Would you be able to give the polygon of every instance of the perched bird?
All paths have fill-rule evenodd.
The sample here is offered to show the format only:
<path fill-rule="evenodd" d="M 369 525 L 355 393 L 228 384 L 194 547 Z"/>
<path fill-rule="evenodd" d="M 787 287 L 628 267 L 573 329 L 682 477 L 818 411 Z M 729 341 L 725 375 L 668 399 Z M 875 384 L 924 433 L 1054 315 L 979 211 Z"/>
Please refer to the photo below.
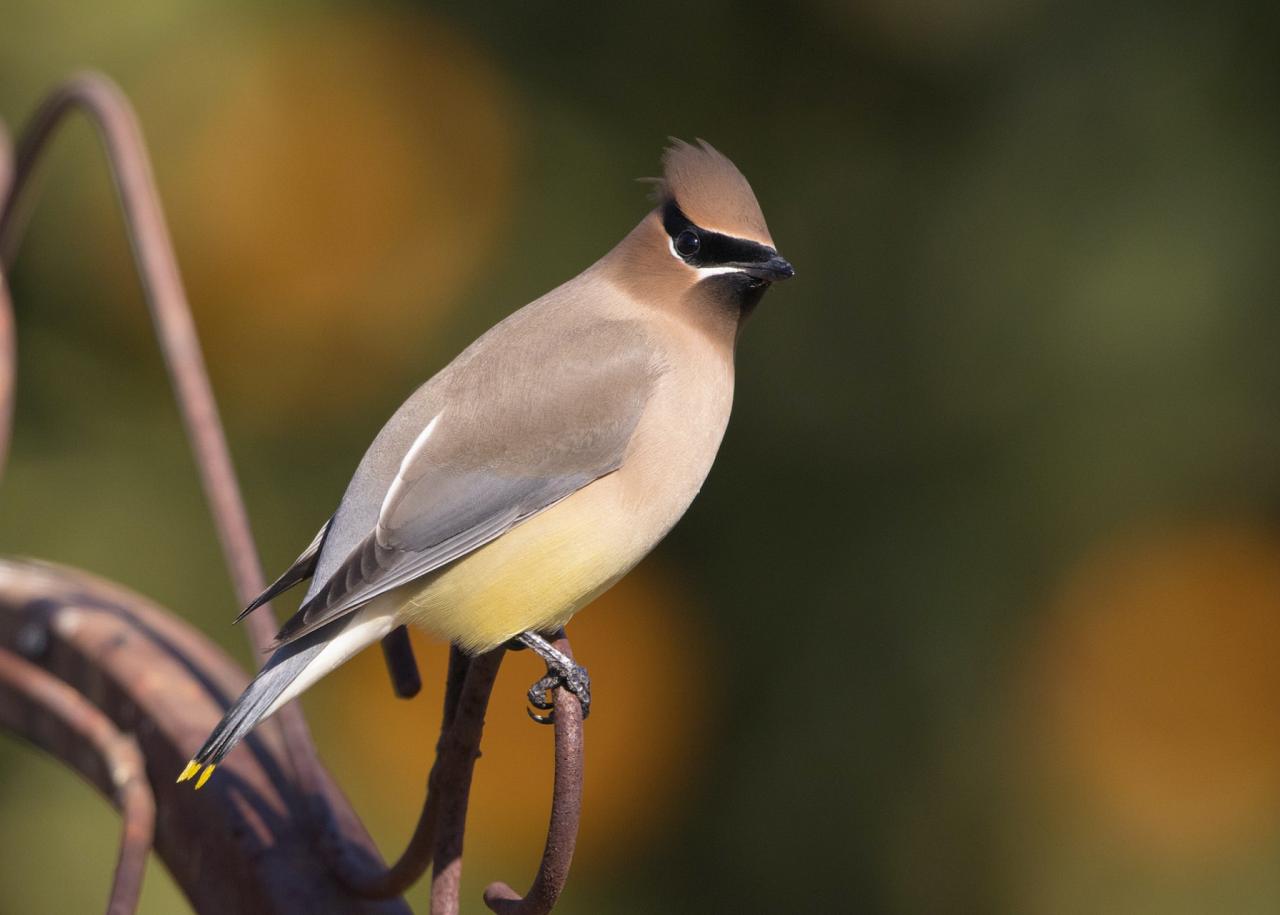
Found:
<path fill-rule="evenodd" d="M 547 641 L 574 613 L 617 581 L 659 542 L 688 508 L 711 468 L 729 418 L 734 382 L 733 350 L 742 323 L 772 282 L 794 276 L 791 264 L 777 253 L 755 195 L 737 167 L 709 144 L 674 141 L 663 155 L 664 177 L 656 181 L 658 204 L 616 247 L 577 276 L 496 324 L 410 397 L 383 427 L 364 456 L 336 511 L 290 568 L 245 610 L 241 617 L 303 580 L 312 581 L 300 608 L 280 629 L 274 653 L 180 775 L 203 785 L 217 764 L 255 725 L 358 652 L 407 622 L 476 654 L 514 641 L 540 654 L 549 672 L 531 691 L 564 684 L 590 709 L 587 673 Z"/>

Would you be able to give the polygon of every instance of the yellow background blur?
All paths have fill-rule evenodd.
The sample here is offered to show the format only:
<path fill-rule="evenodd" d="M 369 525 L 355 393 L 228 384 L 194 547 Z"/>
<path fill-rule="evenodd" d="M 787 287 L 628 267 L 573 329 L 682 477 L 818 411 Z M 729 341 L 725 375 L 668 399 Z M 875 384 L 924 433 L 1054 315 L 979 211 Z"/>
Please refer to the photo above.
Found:
<path fill-rule="evenodd" d="M 770 293 L 742 336 L 736 413 L 717 466 L 689 516 L 651 559 L 572 624 L 575 649 L 594 675 L 585 821 L 563 912 L 1270 913 L 1280 908 L 1280 315 L 1280 133 L 1275 6 L 1260 3 L 877 0 L 615 5 L 9 0 L 0 5 L 0 113 L 15 129 L 52 82 L 85 65 L 110 72 L 138 106 L 267 570 L 282 568 L 330 513 L 366 443 L 404 396 L 495 320 L 591 263 L 640 218 L 666 136 L 706 137 L 735 159 L 754 185 L 779 245 L 800 276 Z M 72 563 L 132 586 L 186 616 L 247 664 L 250 660 L 163 373 L 101 159 L 80 122 L 59 139 L 13 280 L 20 332 L 19 404 L 13 457 L 0 494 L 0 549 Z M 116 844 L 115 815 L 79 780 L 13 739 L 0 735 L 0 913 L 94 912 L 106 896 Z M 392 698 L 378 652 L 368 652 L 315 689 L 305 701 L 324 756 L 388 854 L 399 850 L 414 822 L 437 721 L 444 648 L 422 645 L 425 696 L 410 704 Z M 475 912 L 488 879 L 524 885 L 536 863 L 549 800 L 550 734 L 526 722 L 522 695 L 538 664 L 517 655 L 498 680 L 468 831 L 464 900 Z M 148 873 L 143 912 L 188 911 L 159 865 Z"/>

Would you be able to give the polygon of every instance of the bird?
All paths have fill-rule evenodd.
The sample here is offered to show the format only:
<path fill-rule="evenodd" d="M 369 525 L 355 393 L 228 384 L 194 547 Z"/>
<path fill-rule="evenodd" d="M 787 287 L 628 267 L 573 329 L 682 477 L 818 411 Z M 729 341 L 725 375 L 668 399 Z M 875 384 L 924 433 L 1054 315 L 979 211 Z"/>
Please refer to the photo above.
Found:
<path fill-rule="evenodd" d="M 497 323 L 412 394 L 378 433 L 360 462 L 336 510 L 295 562 L 241 613 L 237 621 L 304 580 L 311 582 L 297 611 L 280 628 L 271 656 L 177 778 L 203 787 L 217 765 L 256 725 L 350 658 L 402 625 L 413 625 L 474 655 L 505 645 L 530 648 L 546 662 L 548 674 L 529 689 L 532 703 L 540 691 L 563 685 L 590 711 L 590 677 L 549 641 L 575 613 L 636 566 L 684 515 L 712 468 L 729 420 L 734 388 L 734 353 L 741 327 L 771 285 L 796 273 L 776 249 L 755 194 L 739 169 L 708 142 L 671 140 L 662 155 L 662 178 L 652 179 L 655 205 L 615 247 L 576 276 Z"/>

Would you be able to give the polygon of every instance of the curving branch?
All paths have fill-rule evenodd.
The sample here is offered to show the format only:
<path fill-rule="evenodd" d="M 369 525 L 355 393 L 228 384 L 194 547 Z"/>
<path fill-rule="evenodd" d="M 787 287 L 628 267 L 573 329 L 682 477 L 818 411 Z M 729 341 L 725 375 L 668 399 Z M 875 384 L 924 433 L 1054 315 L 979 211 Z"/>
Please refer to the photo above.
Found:
<path fill-rule="evenodd" d="M 114 82 L 97 73 L 83 73 L 56 87 L 37 109 L 20 138 L 11 167 L 0 165 L 0 174 L 11 173 L 8 181 L 0 186 L 0 263 L 8 264 L 16 252 L 23 227 L 24 192 L 33 179 L 40 159 L 64 117 L 81 109 L 98 132 L 106 152 L 144 292 L 237 597 L 245 605 L 264 588 L 263 575 L 167 227 L 139 125 L 130 104 Z M 336 807 L 324 803 L 331 798 L 301 707 L 293 702 L 275 715 L 288 749 L 289 760 L 308 801 L 306 815 L 316 821 L 322 833 L 322 848 L 334 848 L 353 843 L 358 857 L 378 859 L 376 848 L 359 820 L 343 802 Z M 267 650 L 277 626 L 269 605 L 262 607 L 245 622 L 250 642 L 260 656 Z M 12 340 L 12 310 L 6 307 L 2 319 Z M 12 394 L 13 358 L 7 359 L 8 393 Z M 11 396 L 6 401 L 6 415 L 11 415 Z"/>
<path fill-rule="evenodd" d="M 120 849 L 107 908 L 108 915 L 128 915 L 137 909 L 144 871 L 155 828 L 155 803 L 145 775 L 145 762 L 135 740 L 119 731 L 111 721 L 76 691 L 47 672 L 0 647 L 0 726 L 20 735 L 54 755 L 72 764 L 88 781 L 113 800 L 123 819 Z"/>
<path fill-rule="evenodd" d="M 395 898 L 432 868 L 431 909 L 439 915 L 458 912 L 465 817 L 487 706 L 504 650 L 470 659 L 456 649 L 451 653 L 441 734 L 417 828 L 403 855 L 390 868 L 318 760 L 301 709 L 292 703 L 276 715 L 280 728 L 263 728 L 246 742 L 246 751 L 228 758 L 216 789 L 198 794 L 176 790 L 171 776 L 243 686 L 243 675 L 198 633 L 122 588 L 58 566 L 0 561 L 0 646 L 14 646 L 40 668 L 10 654 L 0 654 L 0 722 L 41 742 L 40 721 L 60 722 L 62 737 L 40 743 L 94 778 L 89 757 L 72 755 L 77 723 L 89 722 L 103 747 L 133 746 L 120 732 L 136 732 L 160 810 L 155 848 L 199 911 L 290 912 L 407 911 Z M 143 287 L 236 593 L 246 603 L 264 586 L 260 565 L 136 117 L 120 90 L 100 74 L 80 74 L 54 90 L 33 116 L 11 164 L 5 130 L 0 122 L 0 470 L 7 452 L 12 413 L 15 357 L 13 315 L 4 273 L 20 242 L 24 196 L 44 149 L 65 115 L 79 108 L 91 119 L 106 149 Z M 576 841 L 582 786 L 582 718 L 576 697 L 555 691 L 556 774 L 550 828 L 539 872 L 524 899 L 502 882 L 489 885 L 484 900 L 496 912 L 549 913 L 563 888 Z M 152 838 L 140 824 L 153 798 L 144 779 L 130 777 L 114 796 L 125 816 L 125 832 L 111 912 L 133 911 L 139 884 L 132 877 Z M 422 685 L 406 631 L 399 627 L 383 641 L 384 654 L 396 694 L 409 699 Z M 249 619 L 249 638 L 256 649 L 266 648 L 276 627 L 268 606 Z M 566 637 L 556 645 L 571 656 Z M 320 859 L 306 853 L 318 846 Z"/>
<path fill-rule="evenodd" d="M 16 350 L 15 321 L 4 262 L 0 256 L 0 476 L 2 476 L 7 458 L 12 425 L 15 399 L 16 369 Z M 12 153 L 9 136 L 4 122 L 0 119 L 0 212 L 4 207 L 4 202 L 9 198 L 12 179 Z"/>
<path fill-rule="evenodd" d="M 265 585 L 221 424 L 144 143 L 134 112 L 115 83 L 98 74 L 79 74 L 55 89 L 35 111 L 19 140 L 6 192 L 0 202 L 0 261 L 9 266 L 21 239 L 24 195 L 44 150 L 67 114 L 81 110 L 97 130 L 109 160 L 143 288 L 175 392 L 238 598 L 246 605 Z M 256 614 L 248 628 L 256 648 L 265 652 L 274 634 L 274 619 L 268 614 Z"/>
<path fill-rule="evenodd" d="M 522 898 L 504 882 L 494 882 L 485 889 L 484 900 L 491 910 L 502 915 L 544 915 L 551 912 L 565 885 L 576 844 L 581 810 L 583 775 L 583 724 L 581 708 L 576 698 L 565 689 L 557 689 L 554 696 L 555 766 L 552 807 L 547 839 L 539 869 L 528 893 Z M 553 643 L 562 652 L 573 658 L 568 638 L 563 635 Z"/>
<path fill-rule="evenodd" d="M 403 901 L 367 902 L 347 892 L 313 850 L 313 838 L 295 782 L 289 775 L 287 750 L 278 731 L 262 728 L 220 766 L 219 777 L 198 793 L 174 784 L 174 774 L 248 680 L 238 665 L 194 627 L 130 590 L 77 570 L 35 561 L 0 559 L 0 645 L 43 670 L 100 712 L 115 730 L 132 735 L 145 761 L 145 773 L 157 806 L 155 850 L 198 912 L 338 913 L 353 912 L 408 915 Z M 80 767 L 70 745 L 46 745 L 62 759 Z M 330 803 L 346 805 L 327 776 L 321 787 Z M 8 682 L 0 681 L 0 706 L 13 701 Z M 32 713 L 37 720 L 50 719 L 54 709 L 46 703 Z"/>
<path fill-rule="evenodd" d="M 472 659 L 456 648 L 451 649 L 441 730 L 435 761 L 428 779 L 428 789 L 415 831 L 403 854 L 391 868 L 374 874 L 346 871 L 341 878 L 351 890 L 369 898 L 383 898 L 400 894 L 432 868 L 431 905 L 432 915 L 455 915 L 459 912 L 463 840 L 471 779 L 480 747 L 488 701 L 504 652 L 503 648 Z M 555 776 L 550 824 L 541 864 L 528 894 L 522 898 L 505 883 L 495 882 L 487 888 L 483 897 L 490 910 L 507 915 L 542 915 L 551 911 L 566 883 L 579 825 L 583 774 L 583 725 L 579 700 L 565 689 L 554 690 Z M 569 640 L 563 635 L 553 643 L 572 658 Z"/>
<path fill-rule="evenodd" d="M 142 285 L 234 588 L 242 606 L 264 589 L 264 579 L 170 237 L 137 118 L 118 86 L 98 73 L 76 75 L 53 90 L 33 114 L 17 145 L 11 170 L 0 205 L 0 272 L 10 264 L 20 243 L 24 222 L 24 193 L 50 140 L 66 115 L 80 109 L 95 127 L 106 151 Z M 314 747 L 298 705 L 281 710 L 279 719 L 296 766 L 302 770 L 314 771 Z M 258 654 L 265 653 L 274 635 L 277 623 L 268 605 L 245 622 L 250 641 Z"/>

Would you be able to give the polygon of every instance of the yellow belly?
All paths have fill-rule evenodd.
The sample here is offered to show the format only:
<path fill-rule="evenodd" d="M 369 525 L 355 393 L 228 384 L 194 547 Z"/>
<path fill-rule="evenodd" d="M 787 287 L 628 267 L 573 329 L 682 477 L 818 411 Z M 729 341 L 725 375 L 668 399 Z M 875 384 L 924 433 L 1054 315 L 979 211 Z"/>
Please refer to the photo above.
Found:
<path fill-rule="evenodd" d="M 625 574 L 652 546 L 618 509 L 611 483 L 607 477 L 574 494 L 445 569 L 397 590 L 398 618 L 474 652 L 492 649 L 526 630 L 551 630 L 565 625 L 573 614 Z"/>

